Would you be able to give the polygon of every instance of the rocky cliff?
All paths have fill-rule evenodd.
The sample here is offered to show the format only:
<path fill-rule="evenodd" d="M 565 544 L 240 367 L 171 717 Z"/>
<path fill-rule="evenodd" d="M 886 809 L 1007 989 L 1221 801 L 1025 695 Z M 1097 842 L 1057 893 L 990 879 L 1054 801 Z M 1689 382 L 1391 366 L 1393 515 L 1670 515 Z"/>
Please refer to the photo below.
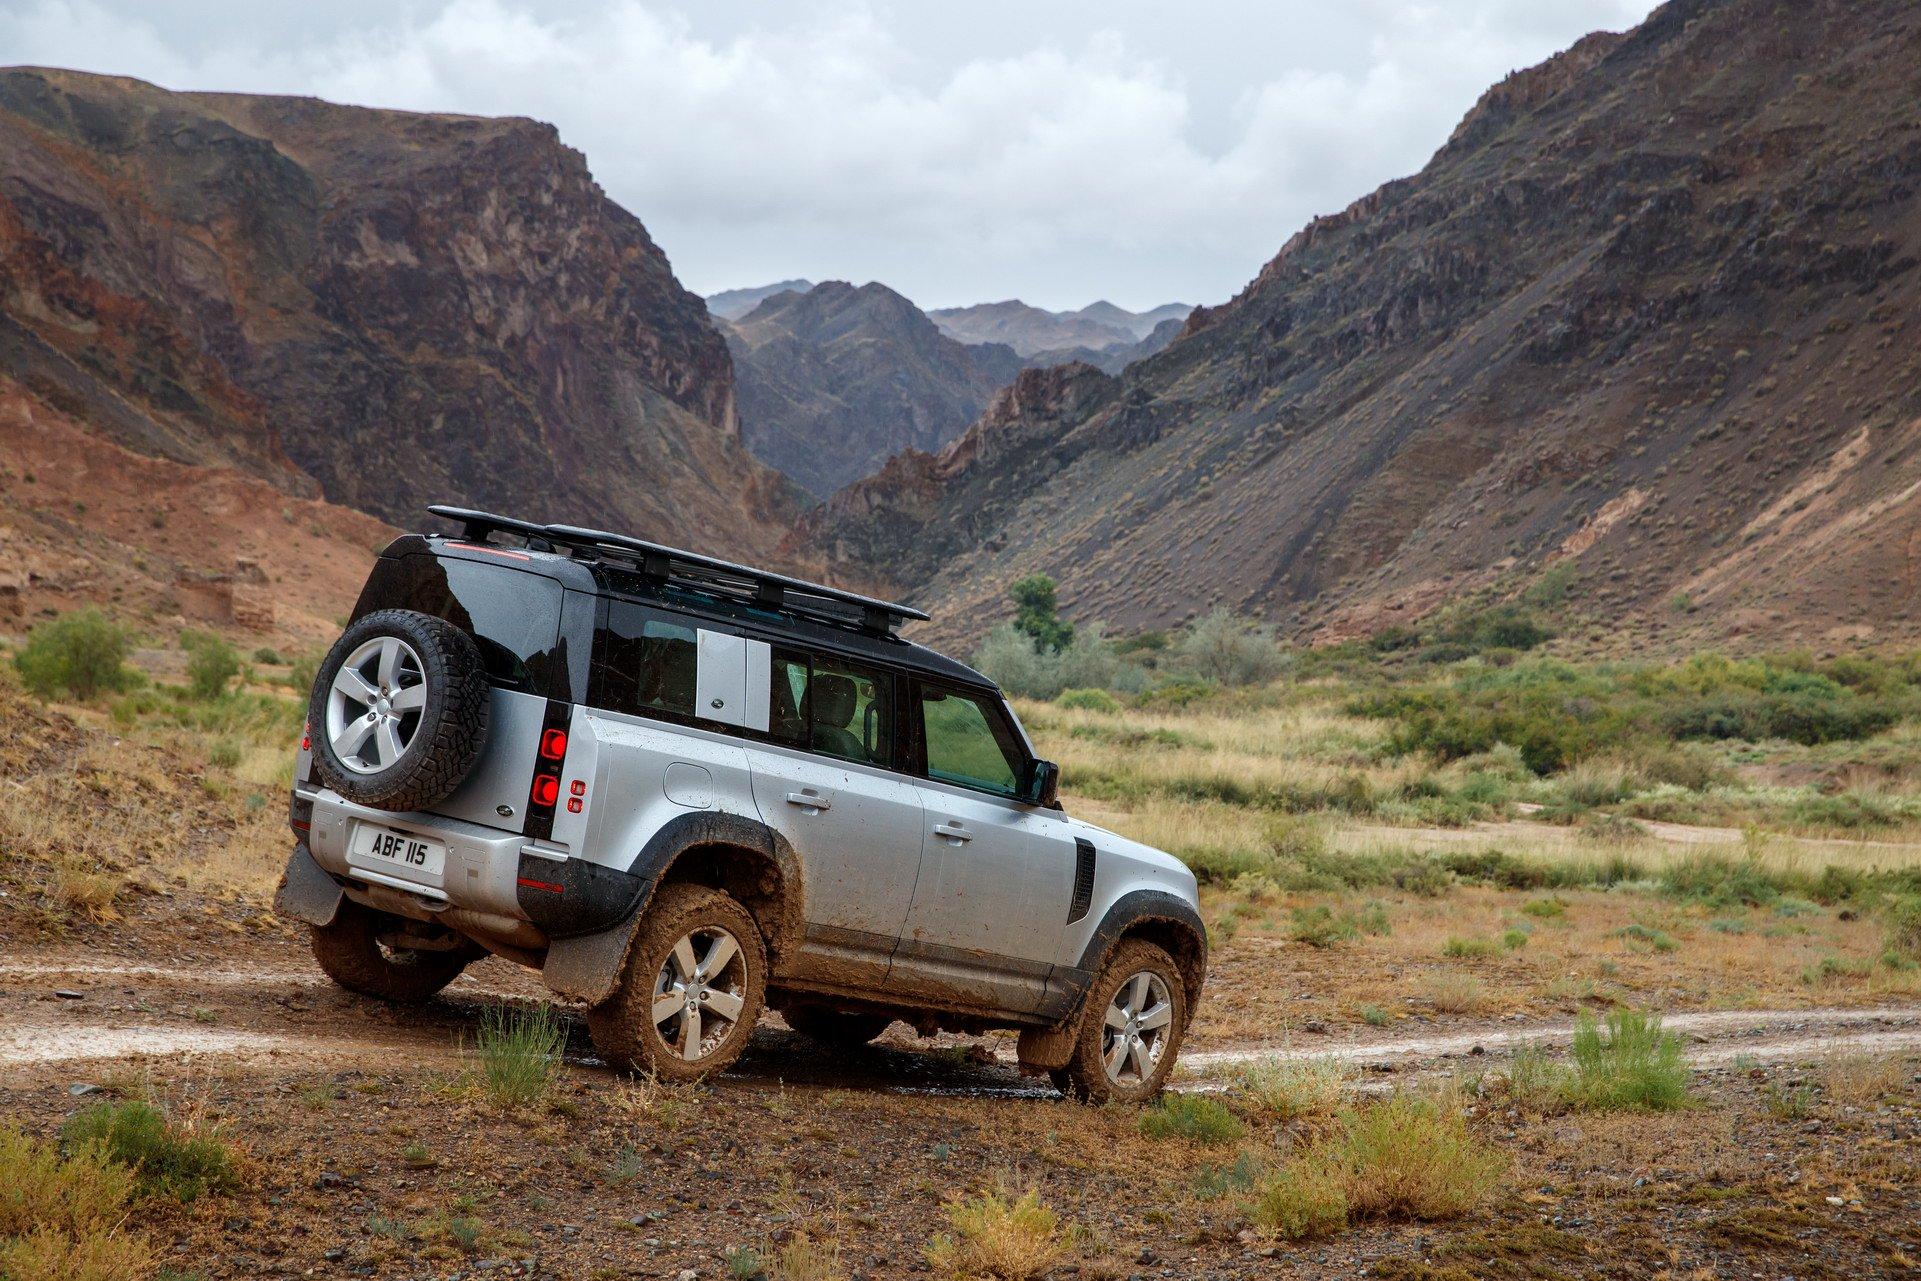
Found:
<path fill-rule="evenodd" d="M 1304 229 L 1227 305 L 1195 312 L 1170 347 L 1112 379 L 1082 368 L 1026 376 L 941 454 L 901 458 L 810 517 L 807 534 L 846 563 L 936 609 L 935 638 L 963 641 L 1004 612 L 1005 585 L 1029 571 L 1056 575 L 1068 614 L 1128 628 L 1169 625 L 1218 604 L 1319 639 L 1362 634 L 1471 595 L 1499 598 L 1551 581 L 1573 624 L 1609 644 L 1650 638 L 1872 640 L 1921 631 L 1921 50 L 1921 7 L 1870 0 L 1673 0 L 1628 35 L 1598 35 L 1492 89 L 1425 168 Z"/>
<path fill-rule="evenodd" d="M 182 463 L 233 465 L 282 487 L 413 524 L 425 502 L 449 498 L 538 517 L 601 524 L 745 555 L 769 554 L 799 507 L 790 485 L 749 456 L 738 437 L 731 360 L 700 299 L 684 290 L 639 221 L 606 198 L 580 157 L 539 122 L 370 111 L 293 98 L 171 93 L 133 80 L 18 68 L 0 77 L 0 379 L 121 446 Z"/>
<path fill-rule="evenodd" d="M 1014 378 L 1022 363 L 1010 348 L 995 344 L 968 347 L 946 336 L 907 299 L 883 285 L 827 282 L 802 293 L 782 291 L 730 326 L 729 339 L 738 373 L 743 436 L 751 452 L 821 497 L 872 472 L 891 455 L 904 449 L 934 450 L 946 444 L 980 414 L 992 395 Z"/>

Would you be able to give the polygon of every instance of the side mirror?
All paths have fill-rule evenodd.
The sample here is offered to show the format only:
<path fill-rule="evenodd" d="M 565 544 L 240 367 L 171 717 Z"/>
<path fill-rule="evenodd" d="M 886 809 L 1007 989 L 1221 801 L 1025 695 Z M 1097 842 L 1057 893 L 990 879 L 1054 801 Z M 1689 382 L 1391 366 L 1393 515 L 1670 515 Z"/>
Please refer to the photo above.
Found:
<path fill-rule="evenodd" d="M 1049 808 L 1058 807 L 1058 794 L 1061 768 L 1054 762 L 1038 759 L 1032 762 L 1027 798 L 1030 802 Z"/>

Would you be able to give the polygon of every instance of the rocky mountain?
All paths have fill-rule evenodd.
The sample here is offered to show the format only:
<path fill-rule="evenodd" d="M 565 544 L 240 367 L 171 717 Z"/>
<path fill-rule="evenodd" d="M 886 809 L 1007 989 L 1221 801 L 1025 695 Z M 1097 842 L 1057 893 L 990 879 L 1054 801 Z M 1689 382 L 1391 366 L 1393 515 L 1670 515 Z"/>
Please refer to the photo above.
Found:
<path fill-rule="evenodd" d="M 776 293 L 730 327 L 729 340 L 737 370 L 743 439 L 755 455 L 821 497 L 870 473 L 889 456 L 904 449 L 937 450 L 964 429 L 1021 368 L 1021 359 L 1004 344 L 964 345 L 942 334 L 910 301 L 883 285 L 827 282 L 804 292 Z"/>
<path fill-rule="evenodd" d="M 728 320 L 737 320 L 745 316 L 766 300 L 784 292 L 805 293 L 815 287 L 814 282 L 803 279 L 793 279 L 762 286 L 723 291 L 709 296 L 705 300 L 708 310 L 713 316 Z"/>
<path fill-rule="evenodd" d="M 935 639 L 964 640 L 1004 613 L 1007 583 L 1035 570 L 1055 575 L 1068 616 L 1132 628 L 1169 625 L 1213 606 L 1233 607 L 1316 639 L 1363 635 L 1456 601 L 1508 599 L 1531 588 L 1598 644 L 1868 641 L 1921 634 L 1921 5 L 1865 0 L 1672 0 L 1630 34 L 1599 34 L 1491 89 L 1424 168 L 1305 228 L 1227 305 L 1197 311 L 1168 349 L 1113 378 L 1079 364 L 1023 374 L 966 433 L 937 454 L 908 453 L 810 515 L 804 534 L 848 566 L 936 608 Z"/>
<path fill-rule="evenodd" d="M 344 108 L 308 99 L 167 92 L 132 80 L 24 67 L 0 73 L 0 388 L 139 454 L 250 473 L 291 494 L 314 495 L 408 524 L 427 502 L 449 498 L 538 517 L 602 524 L 696 545 L 722 542 L 739 556 L 771 555 L 799 507 L 790 485 L 750 456 L 738 436 L 731 360 L 700 299 L 684 290 L 639 221 L 605 197 L 578 154 L 543 123 Z"/>

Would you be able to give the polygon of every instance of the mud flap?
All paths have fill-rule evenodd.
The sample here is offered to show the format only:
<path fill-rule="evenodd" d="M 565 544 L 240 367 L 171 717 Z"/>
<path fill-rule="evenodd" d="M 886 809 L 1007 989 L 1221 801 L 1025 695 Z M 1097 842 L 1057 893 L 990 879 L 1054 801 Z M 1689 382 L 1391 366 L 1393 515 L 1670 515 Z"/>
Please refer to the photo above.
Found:
<path fill-rule="evenodd" d="M 278 915 L 320 927 L 331 925 L 344 897 L 343 891 L 317 863 L 304 843 L 297 843 L 289 859 L 275 897 L 274 907 Z"/>
<path fill-rule="evenodd" d="M 555 940 L 548 949 L 541 975 L 550 989 L 563 998 L 581 1001 L 592 1007 L 612 997 L 620 983 L 628 950 L 645 914 L 644 903 L 618 924 L 601 932 Z"/>

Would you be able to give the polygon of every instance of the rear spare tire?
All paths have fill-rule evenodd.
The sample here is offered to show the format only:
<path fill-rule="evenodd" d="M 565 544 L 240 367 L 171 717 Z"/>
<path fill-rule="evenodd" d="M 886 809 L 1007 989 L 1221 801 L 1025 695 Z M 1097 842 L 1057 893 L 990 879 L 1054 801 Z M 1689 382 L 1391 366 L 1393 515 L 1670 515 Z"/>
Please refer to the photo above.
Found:
<path fill-rule="evenodd" d="M 309 707 L 309 728 L 315 762 L 325 784 L 350 801 L 399 812 L 423 809 L 447 797 L 465 779 L 486 745 L 491 693 L 477 644 L 466 632 L 440 619 L 408 610 L 381 610 L 357 620 L 334 644 L 319 668 Z"/>

